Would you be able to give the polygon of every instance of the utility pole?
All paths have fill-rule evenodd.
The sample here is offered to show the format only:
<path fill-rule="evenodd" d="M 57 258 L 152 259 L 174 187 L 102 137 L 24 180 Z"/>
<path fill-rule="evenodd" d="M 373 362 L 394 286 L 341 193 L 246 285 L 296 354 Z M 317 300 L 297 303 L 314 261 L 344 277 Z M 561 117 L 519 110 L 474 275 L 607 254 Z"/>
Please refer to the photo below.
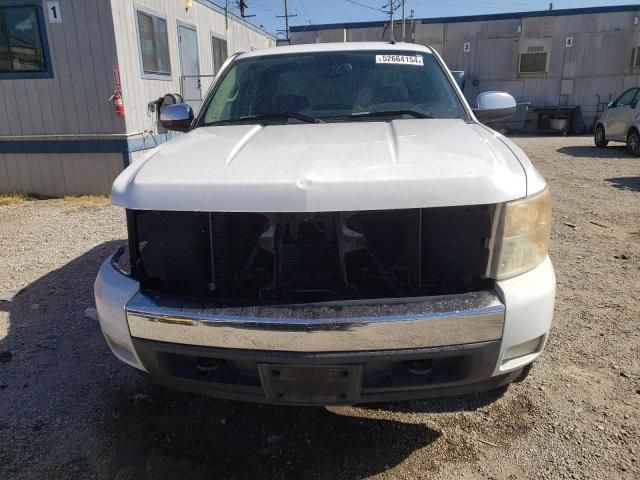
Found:
<path fill-rule="evenodd" d="M 402 0 L 402 42 L 405 42 L 406 29 L 405 28 L 405 0 Z"/>
<path fill-rule="evenodd" d="M 243 19 L 245 15 L 245 13 L 246 4 L 245 0 L 238 0 L 238 6 L 240 10 L 241 16 Z"/>
<path fill-rule="evenodd" d="M 255 17 L 255 15 L 246 15 L 245 10 L 248 7 L 246 3 L 246 0 L 237 0 L 237 5 L 240 10 L 241 16 L 241 18 L 246 18 Z"/>
<path fill-rule="evenodd" d="M 414 11 L 412 8 L 411 13 L 410 20 L 411 20 L 410 24 L 411 36 L 411 43 L 415 43 L 415 39 L 414 22 Z"/>
<path fill-rule="evenodd" d="M 293 15 L 288 14 L 288 5 L 287 0 L 284 0 L 284 11 L 285 15 L 281 16 L 276 15 L 276 18 L 284 18 L 285 20 L 285 30 L 277 30 L 280 32 L 284 32 L 286 36 L 286 40 L 289 41 L 289 18 L 296 17 L 298 16 L 295 14 L 291 14 Z"/>
<path fill-rule="evenodd" d="M 393 0 L 390 0 L 388 5 L 389 5 L 390 24 L 391 42 L 395 44 L 394 26 L 393 17 L 393 13 L 394 9 Z"/>
<path fill-rule="evenodd" d="M 289 18 L 288 11 L 287 0 L 284 0 L 285 16 L 285 23 L 286 35 L 288 41 L 290 37 L 289 32 Z"/>

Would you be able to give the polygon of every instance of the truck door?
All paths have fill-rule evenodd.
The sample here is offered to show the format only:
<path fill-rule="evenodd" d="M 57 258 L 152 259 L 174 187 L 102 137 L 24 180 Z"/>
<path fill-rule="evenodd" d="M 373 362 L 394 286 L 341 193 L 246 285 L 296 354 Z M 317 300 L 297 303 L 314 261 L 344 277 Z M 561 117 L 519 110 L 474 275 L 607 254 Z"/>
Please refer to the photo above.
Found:
<path fill-rule="evenodd" d="M 607 138 L 621 140 L 625 140 L 626 133 L 628 126 L 635 118 L 640 113 L 640 109 L 637 109 L 637 102 L 638 88 L 632 88 L 623 93 L 608 109 L 605 128 L 606 128 Z"/>

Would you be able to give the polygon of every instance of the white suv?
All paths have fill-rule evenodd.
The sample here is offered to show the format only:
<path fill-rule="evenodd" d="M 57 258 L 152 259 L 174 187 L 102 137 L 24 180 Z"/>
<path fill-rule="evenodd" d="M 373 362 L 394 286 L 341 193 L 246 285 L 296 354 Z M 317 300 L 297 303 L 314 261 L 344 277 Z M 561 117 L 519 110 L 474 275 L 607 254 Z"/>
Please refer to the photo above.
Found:
<path fill-rule="evenodd" d="M 638 117 L 640 116 L 640 109 L 638 106 L 640 88 L 631 88 L 618 97 L 615 101 L 609 103 L 606 109 L 597 120 L 594 135 L 595 144 L 599 147 L 606 147 L 609 141 L 613 141 L 626 142 L 627 150 L 633 155 L 640 156 L 640 121 Z"/>
<path fill-rule="evenodd" d="M 129 242 L 103 264 L 94 287 L 100 325 L 115 356 L 167 386 L 229 398 L 284 404 L 348 404 L 476 392 L 497 387 L 523 377 L 546 343 L 554 310 L 555 278 L 548 252 L 551 213 L 548 186 L 526 156 L 514 143 L 481 124 L 476 118 L 500 118 L 515 111 L 515 100 L 504 92 L 481 94 L 474 114 L 445 65 L 435 50 L 414 44 L 344 43 L 293 46 L 239 54 L 227 60 L 195 118 L 188 104 L 171 105 L 161 111 L 163 126 L 185 132 L 127 168 L 113 184 L 112 200 L 127 211 Z"/>

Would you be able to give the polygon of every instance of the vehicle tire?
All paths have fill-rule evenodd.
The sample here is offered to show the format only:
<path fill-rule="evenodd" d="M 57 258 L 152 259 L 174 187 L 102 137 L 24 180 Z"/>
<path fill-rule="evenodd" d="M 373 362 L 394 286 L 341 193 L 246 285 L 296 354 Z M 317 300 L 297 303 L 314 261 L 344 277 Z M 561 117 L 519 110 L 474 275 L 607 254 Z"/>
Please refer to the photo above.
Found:
<path fill-rule="evenodd" d="M 640 156 L 640 134 L 637 129 L 634 128 L 628 133 L 627 138 L 627 151 L 632 155 L 636 156 L 636 157 Z"/>
<path fill-rule="evenodd" d="M 608 145 L 608 141 L 606 139 L 605 132 L 604 128 L 602 124 L 598 124 L 595 130 L 594 137 L 595 145 L 598 147 L 603 148 L 607 146 Z"/>

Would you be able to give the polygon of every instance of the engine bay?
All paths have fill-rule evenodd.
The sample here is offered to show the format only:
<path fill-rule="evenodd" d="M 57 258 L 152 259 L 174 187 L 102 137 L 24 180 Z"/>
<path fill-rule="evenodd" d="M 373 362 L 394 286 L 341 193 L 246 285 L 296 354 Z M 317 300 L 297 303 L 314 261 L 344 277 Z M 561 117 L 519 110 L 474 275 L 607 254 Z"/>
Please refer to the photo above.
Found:
<path fill-rule="evenodd" d="M 223 305 L 249 305 L 411 297 L 460 293 L 486 288 L 490 281 L 485 276 L 490 249 L 491 230 L 495 205 L 352 212 L 286 213 L 226 213 L 210 212 L 127 211 L 131 273 L 140 280 L 142 288 L 157 293 L 208 297 Z"/>

